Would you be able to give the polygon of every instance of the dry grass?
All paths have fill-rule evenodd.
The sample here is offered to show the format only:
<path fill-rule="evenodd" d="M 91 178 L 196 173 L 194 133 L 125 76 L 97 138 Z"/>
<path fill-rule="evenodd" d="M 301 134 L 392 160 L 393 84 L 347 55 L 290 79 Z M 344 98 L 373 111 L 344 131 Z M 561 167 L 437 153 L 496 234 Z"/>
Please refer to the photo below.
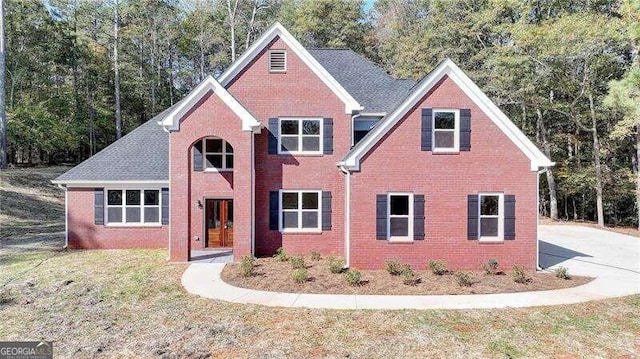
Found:
<path fill-rule="evenodd" d="M 295 283 L 291 277 L 294 270 L 289 262 L 282 262 L 272 258 L 260 258 L 255 261 L 256 265 L 256 275 L 248 278 L 242 276 L 238 263 L 229 264 L 223 269 L 222 276 L 223 280 L 235 286 L 263 290 L 282 292 L 324 293 L 339 294 L 388 294 L 411 295 L 460 294 L 481 294 L 546 290 L 564 288 L 586 284 L 591 278 L 574 276 L 570 281 L 556 278 L 553 273 L 528 273 L 532 280 L 525 284 L 515 283 L 509 273 L 502 273 L 498 275 L 486 275 L 479 271 L 473 273 L 473 285 L 469 287 L 462 287 L 458 285 L 455 276 L 451 274 L 437 276 L 426 270 L 413 270 L 420 280 L 415 286 L 403 284 L 402 276 L 393 276 L 383 270 L 360 271 L 364 282 L 362 286 L 352 286 L 348 284 L 343 275 L 330 273 L 327 260 L 313 261 L 309 258 L 305 258 L 309 280 L 302 284 Z"/>
<path fill-rule="evenodd" d="M 540 223 L 546 225 L 571 225 L 584 226 L 613 232 L 632 236 L 640 238 L 640 231 L 638 228 L 630 227 L 617 227 L 608 225 L 603 228 L 598 226 L 597 222 L 585 221 L 573 221 L 557 220 L 553 220 L 547 217 L 540 217 Z"/>
<path fill-rule="evenodd" d="M 11 240 L 0 252 L 0 340 L 53 340 L 56 358 L 90 358 L 97 357 L 120 358 L 156 357 L 165 358 L 222 358 L 339 357 L 366 358 L 423 357 L 436 358 L 465 357 L 501 358 L 508 357 L 632 357 L 640 352 L 640 296 L 566 306 L 520 309 L 445 311 L 349 311 L 276 308 L 233 304 L 205 299 L 187 294 L 179 284 L 185 265 L 167 264 L 165 250 L 66 251 L 36 243 L 28 250 L 21 249 Z M 19 235 L 26 229 L 9 228 Z M 54 236 L 50 243 L 58 243 Z"/>

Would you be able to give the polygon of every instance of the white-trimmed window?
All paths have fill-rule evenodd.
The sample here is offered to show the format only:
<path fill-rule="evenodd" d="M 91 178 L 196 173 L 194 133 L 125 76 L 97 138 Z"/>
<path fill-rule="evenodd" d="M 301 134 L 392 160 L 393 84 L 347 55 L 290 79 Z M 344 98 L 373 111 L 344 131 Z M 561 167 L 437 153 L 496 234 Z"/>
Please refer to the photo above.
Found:
<path fill-rule="evenodd" d="M 280 216 L 279 220 L 281 232 L 316 232 L 321 231 L 321 204 L 322 192 L 318 190 L 305 190 L 301 191 L 289 190 L 280 190 Z"/>
<path fill-rule="evenodd" d="M 161 207 L 160 190 L 156 189 L 151 190 L 149 189 L 142 190 L 138 189 L 106 189 L 106 221 L 108 225 L 157 225 L 161 223 Z"/>
<path fill-rule="evenodd" d="M 322 128 L 323 118 L 280 118 L 279 123 L 280 135 L 278 139 L 278 153 L 285 154 L 322 154 Z"/>
<path fill-rule="evenodd" d="M 479 222 L 478 227 L 479 239 L 488 241 L 503 240 L 504 236 L 504 197 L 502 193 L 481 193 L 478 200 L 479 210 Z"/>
<path fill-rule="evenodd" d="M 282 49 L 275 50 L 269 50 L 269 72 L 274 73 L 283 73 L 287 71 L 287 55 L 286 50 Z"/>
<path fill-rule="evenodd" d="M 413 193 L 389 193 L 387 199 L 388 237 L 389 241 L 413 241 Z"/>
<path fill-rule="evenodd" d="M 225 140 L 218 138 L 212 137 L 204 139 L 203 149 L 204 169 L 206 170 L 225 171 L 229 171 L 233 170 L 234 161 L 233 147 Z"/>
<path fill-rule="evenodd" d="M 455 152 L 459 151 L 460 133 L 460 117 L 459 110 L 433 109 L 433 152 Z"/>

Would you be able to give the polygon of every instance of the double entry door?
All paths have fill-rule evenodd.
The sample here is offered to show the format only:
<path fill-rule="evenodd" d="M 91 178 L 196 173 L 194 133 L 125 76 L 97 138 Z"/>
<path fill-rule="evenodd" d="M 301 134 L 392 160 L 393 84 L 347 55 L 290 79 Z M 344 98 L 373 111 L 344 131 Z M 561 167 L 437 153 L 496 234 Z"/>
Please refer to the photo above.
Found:
<path fill-rule="evenodd" d="M 233 247 L 233 200 L 229 199 L 205 199 L 205 234 L 206 238 L 205 243 L 205 247 L 213 248 L 222 247 Z"/>

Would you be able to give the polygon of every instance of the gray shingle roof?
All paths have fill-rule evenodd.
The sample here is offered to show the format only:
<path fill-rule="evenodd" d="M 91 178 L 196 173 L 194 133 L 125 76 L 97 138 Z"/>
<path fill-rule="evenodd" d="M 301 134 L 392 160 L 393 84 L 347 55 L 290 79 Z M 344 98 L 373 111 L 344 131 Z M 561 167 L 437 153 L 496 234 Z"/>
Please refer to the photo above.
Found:
<path fill-rule="evenodd" d="M 340 49 L 322 48 L 320 49 L 308 49 L 311 55 L 355 98 L 364 108 L 363 112 L 373 113 L 378 112 L 391 112 L 409 93 L 415 82 L 409 79 L 397 79 L 386 73 L 383 69 L 349 49 Z"/>
<path fill-rule="evenodd" d="M 169 134 L 157 123 L 174 108 L 172 106 L 140 126 L 80 164 L 58 177 L 53 181 L 64 183 L 68 181 L 169 181 L 169 175 Z"/>

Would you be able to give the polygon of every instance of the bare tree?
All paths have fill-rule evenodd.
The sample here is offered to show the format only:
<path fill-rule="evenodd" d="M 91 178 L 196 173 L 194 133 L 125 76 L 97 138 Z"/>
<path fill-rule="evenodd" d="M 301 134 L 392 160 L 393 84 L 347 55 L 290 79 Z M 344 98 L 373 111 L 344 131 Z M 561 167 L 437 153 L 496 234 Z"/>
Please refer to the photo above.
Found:
<path fill-rule="evenodd" d="M 239 0 L 226 0 L 227 9 L 228 15 L 228 23 L 230 27 L 230 40 L 231 58 L 231 62 L 235 61 L 236 57 L 236 36 L 235 32 L 236 22 L 236 17 L 238 8 Z"/>
<path fill-rule="evenodd" d="M 7 123 L 5 107 L 5 36 L 4 25 L 5 27 L 4 18 L 4 0 L 0 0 L 0 143 L 0 169 L 5 169 L 8 167 L 7 158 L 7 131 L 6 127 Z"/>
<path fill-rule="evenodd" d="M 113 22 L 114 26 L 114 34 L 113 55 L 114 77 L 115 106 L 116 135 L 116 139 L 120 139 L 122 135 L 122 127 L 121 104 L 119 69 L 118 47 L 119 47 L 119 0 L 114 0 L 114 18 Z"/>

